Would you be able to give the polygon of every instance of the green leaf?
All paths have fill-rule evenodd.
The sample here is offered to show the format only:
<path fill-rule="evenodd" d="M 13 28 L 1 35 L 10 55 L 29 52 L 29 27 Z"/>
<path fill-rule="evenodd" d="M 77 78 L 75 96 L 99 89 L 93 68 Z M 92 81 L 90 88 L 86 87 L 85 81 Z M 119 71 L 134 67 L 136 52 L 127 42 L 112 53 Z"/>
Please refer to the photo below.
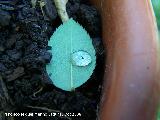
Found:
<path fill-rule="evenodd" d="M 157 120 L 160 120 L 160 104 L 158 107 L 157 118 Z"/>
<path fill-rule="evenodd" d="M 50 63 L 46 66 L 46 70 L 52 81 L 55 86 L 64 90 L 69 91 L 73 90 L 78 87 L 80 86 L 88 80 L 92 74 L 95 67 L 96 61 L 95 50 L 92 44 L 92 41 L 90 37 L 84 29 L 77 23 L 72 19 L 69 19 L 69 20 L 59 27 L 54 33 L 51 37 L 49 43 L 48 41 L 48 45 L 52 47 L 51 51 L 53 56 Z"/>
<path fill-rule="evenodd" d="M 152 2 L 155 14 L 157 21 L 157 23 L 160 30 L 160 0 L 152 0 Z"/>

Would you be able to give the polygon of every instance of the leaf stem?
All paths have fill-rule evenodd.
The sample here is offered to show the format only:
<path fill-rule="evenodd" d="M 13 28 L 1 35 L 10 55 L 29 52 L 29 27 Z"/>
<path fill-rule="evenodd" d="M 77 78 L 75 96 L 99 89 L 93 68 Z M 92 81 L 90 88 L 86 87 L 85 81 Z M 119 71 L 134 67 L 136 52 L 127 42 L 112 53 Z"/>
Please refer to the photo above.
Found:
<path fill-rule="evenodd" d="M 68 1 L 69 0 L 54 0 L 54 2 L 58 12 L 58 14 L 60 17 L 63 23 L 64 22 L 65 22 L 69 20 L 69 17 L 66 10 L 66 5 Z"/>

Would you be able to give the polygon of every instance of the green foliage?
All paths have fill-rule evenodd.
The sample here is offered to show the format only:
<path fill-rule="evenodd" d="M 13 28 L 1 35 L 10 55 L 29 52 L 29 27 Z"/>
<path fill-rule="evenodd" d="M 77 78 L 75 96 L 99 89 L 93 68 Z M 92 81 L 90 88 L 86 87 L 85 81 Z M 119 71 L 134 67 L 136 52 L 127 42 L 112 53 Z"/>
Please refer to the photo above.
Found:
<path fill-rule="evenodd" d="M 153 7 L 154 9 L 155 15 L 157 19 L 157 23 L 160 30 L 160 0 L 152 0 Z"/>
<path fill-rule="evenodd" d="M 55 32 L 51 37 L 49 42 L 48 45 L 52 47 L 51 51 L 53 56 L 51 61 L 46 67 L 47 72 L 51 79 L 54 85 L 64 90 L 69 91 L 73 90 L 81 85 L 87 81 L 92 74 L 95 67 L 96 61 L 95 50 L 92 44 L 92 40 L 91 39 L 85 30 L 77 23 L 72 19 L 67 20 L 69 21 L 63 23 Z M 75 62 L 77 63 L 73 63 L 73 61 Z"/>
<path fill-rule="evenodd" d="M 160 105 L 159 107 L 157 116 L 157 120 L 160 120 Z"/>
<path fill-rule="evenodd" d="M 157 24 L 160 31 L 160 0 L 152 0 L 153 8 L 154 8 L 155 16 L 156 16 Z M 158 110 L 158 114 L 157 114 L 157 120 L 160 120 L 160 105 Z M 159 32 L 160 33 L 160 32 Z M 160 35 L 160 34 L 159 35 Z"/>

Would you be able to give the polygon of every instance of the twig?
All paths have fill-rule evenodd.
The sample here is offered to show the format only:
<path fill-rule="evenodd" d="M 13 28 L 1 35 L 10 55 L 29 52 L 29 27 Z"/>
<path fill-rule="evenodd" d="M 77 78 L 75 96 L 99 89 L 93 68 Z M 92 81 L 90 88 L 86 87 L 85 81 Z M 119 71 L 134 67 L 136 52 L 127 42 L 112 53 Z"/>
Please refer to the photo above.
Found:
<path fill-rule="evenodd" d="M 40 1 L 38 1 L 40 6 L 41 11 L 43 15 L 44 17 L 45 15 L 45 14 L 43 10 L 44 5 L 45 7 L 45 2 L 42 0 Z"/>
<path fill-rule="evenodd" d="M 42 86 L 39 90 L 33 93 L 33 96 L 36 97 L 36 93 L 37 94 L 43 90 L 43 88 Z"/>
<path fill-rule="evenodd" d="M 32 7 L 35 8 L 37 1 L 38 0 L 31 0 Z"/>

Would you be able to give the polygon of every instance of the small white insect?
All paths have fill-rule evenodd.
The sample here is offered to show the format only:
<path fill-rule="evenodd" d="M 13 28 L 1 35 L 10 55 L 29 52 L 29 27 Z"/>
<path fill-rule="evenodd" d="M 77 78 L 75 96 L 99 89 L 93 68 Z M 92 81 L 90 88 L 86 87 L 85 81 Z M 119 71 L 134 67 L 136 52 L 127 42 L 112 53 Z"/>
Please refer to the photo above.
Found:
<path fill-rule="evenodd" d="M 72 63 L 74 65 L 83 67 L 89 65 L 92 61 L 92 59 L 88 52 L 81 50 L 80 51 L 74 52 L 71 57 Z"/>

